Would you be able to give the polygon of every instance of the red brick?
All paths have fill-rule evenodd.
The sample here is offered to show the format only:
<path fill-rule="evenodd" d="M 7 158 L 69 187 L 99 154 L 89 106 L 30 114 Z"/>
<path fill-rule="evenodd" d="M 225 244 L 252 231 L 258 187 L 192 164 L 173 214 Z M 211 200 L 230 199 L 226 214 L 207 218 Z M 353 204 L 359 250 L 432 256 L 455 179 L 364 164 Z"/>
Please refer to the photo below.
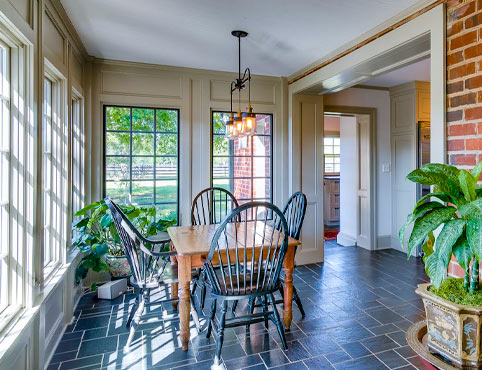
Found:
<path fill-rule="evenodd" d="M 482 107 L 476 107 L 472 108 L 469 108 L 465 109 L 465 119 L 468 120 L 478 119 L 482 118 Z"/>
<path fill-rule="evenodd" d="M 447 55 L 447 65 L 450 66 L 461 62 L 464 60 L 463 51 L 460 51 L 450 54 Z"/>
<path fill-rule="evenodd" d="M 478 134 L 482 134 L 482 122 L 479 122 L 478 125 L 478 129 L 477 127 Z"/>
<path fill-rule="evenodd" d="M 452 271 L 449 271 L 450 274 L 455 277 L 462 278 L 465 276 L 464 270 L 462 269 L 458 263 L 454 262 L 453 262 L 450 264 L 452 268 Z"/>
<path fill-rule="evenodd" d="M 466 123 L 468 124 L 463 124 L 453 125 L 449 126 L 449 135 L 452 136 L 457 136 L 474 135 L 476 132 L 476 128 L 475 123 Z"/>
<path fill-rule="evenodd" d="M 464 55 L 465 59 L 469 59 L 480 56 L 482 55 L 482 43 L 478 43 L 478 44 L 469 47 L 464 50 Z M 447 56 L 447 60 L 448 62 L 448 58 Z"/>
<path fill-rule="evenodd" d="M 461 110 L 457 110 L 459 111 L 455 111 L 447 112 L 447 118 L 446 116 L 447 122 L 461 121 L 459 120 L 461 120 L 463 116 L 463 111 Z"/>
<path fill-rule="evenodd" d="M 460 81 L 456 82 L 447 84 L 447 94 L 450 94 L 463 91 L 464 87 L 464 85 L 463 81 Z"/>
<path fill-rule="evenodd" d="M 454 21 L 460 19 L 469 15 L 475 12 L 476 5 L 474 0 L 471 2 L 461 7 L 451 10 L 449 10 L 449 17 L 450 21 Z"/>
<path fill-rule="evenodd" d="M 450 163 L 453 165 L 465 165 L 474 166 L 476 163 L 476 155 L 474 154 L 453 154 L 455 155 L 450 155 Z"/>
<path fill-rule="evenodd" d="M 476 93 L 467 93 L 469 94 L 461 95 L 450 98 L 450 105 L 451 107 L 455 107 L 463 105 L 473 104 L 476 103 L 477 97 Z"/>
<path fill-rule="evenodd" d="M 477 8 L 478 10 L 482 10 L 482 0 L 478 0 L 478 4 Z"/>
<path fill-rule="evenodd" d="M 482 150 L 482 138 L 469 138 L 471 139 L 466 139 L 466 150 Z"/>
<path fill-rule="evenodd" d="M 465 46 L 469 45 L 477 41 L 477 35 L 478 31 L 476 30 L 472 30 L 474 31 L 469 32 L 457 37 L 453 38 L 450 43 L 450 50 L 454 50 L 459 48 Z"/>
<path fill-rule="evenodd" d="M 482 13 L 478 13 L 478 14 L 472 16 L 465 20 L 465 29 L 468 29 L 480 25 L 478 24 L 482 24 Z"/>
<path fill-rule="evenodd" d="M 448 140 L 447 145 L 448 150 L 451 151 L 455 151 L 464 150 L 465 148 L 465 143 L 464 139 L 457 139 L 453 140 Z"/>
<path fill-rule="evenodd" d="M 459 21 L 459 22 L 454 23 L 447 27 L 447 37 L 450 37 L 455 35 L 461 31 L 462 29 L 463 31 L 463 21 Z"/>
<path fill-rule="evenodd" d="M 474 89 L 482 87 L 482 74 L 480 74 L 478 75 L 473 77 L 466 80 L 465 81 L 465 88 L 468 89 Z"/>
<path fill-rule="evenodd" d="M 456 67 L 455 67 L 449 70 L 449 78 L 450 80 L 458 78 L 475 73 L 475 64 L 476 63 L 473 62 Z"/>

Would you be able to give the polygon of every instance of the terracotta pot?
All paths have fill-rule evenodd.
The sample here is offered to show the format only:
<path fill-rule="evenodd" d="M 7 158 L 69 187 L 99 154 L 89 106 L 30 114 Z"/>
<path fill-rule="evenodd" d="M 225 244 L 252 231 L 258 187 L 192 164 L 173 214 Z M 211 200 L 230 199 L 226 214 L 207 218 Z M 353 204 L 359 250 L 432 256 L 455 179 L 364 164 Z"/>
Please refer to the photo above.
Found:
<path fill-rule="evenodd" d="M 127 258 L 124 256 L 118 256 L 106 255 L 105 260 L 109 268 L 110 273 L 112 278 L 122 278 L 127 277 L 131 275 L 131 270 Z"/>
<path fill-rule="evenodd" d="M 482 367 L 481 335 L 482 315 L 482 309 L 475 306 L 465 306 L 448 301 L 430 292 L 428 289 L 431 284 L 420 284 L 415 292 L 422 297 L 424 303 L 427 320 L 427 345 L 431 351 L 440 354 L 448 359 L 461 368 L 478 368 Z"/>

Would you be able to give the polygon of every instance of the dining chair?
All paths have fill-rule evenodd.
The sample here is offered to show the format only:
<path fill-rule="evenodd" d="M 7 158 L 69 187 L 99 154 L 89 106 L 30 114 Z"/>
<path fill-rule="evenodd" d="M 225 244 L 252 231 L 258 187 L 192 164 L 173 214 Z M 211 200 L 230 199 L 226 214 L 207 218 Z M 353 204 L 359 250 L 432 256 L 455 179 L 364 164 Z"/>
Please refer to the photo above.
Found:
<path fill-rule="evenodd" d="M 213 300 L 208 318 L 207 338 L 209 338 L 214 327 L 216 333 L 216 350 L 214 362 L 214 367 L 220 366 L 220 360 L 225 328 L 244 326 L 249 330 L 249 325 L 264 321 L 267 327 L 268 319 L 274 323 L 281 338 L 283 348 L 287 349 L 285 334 L 275 302 L 273 294 L 279 289 L 281 283 L 279 279 L 284 257 L 288 247 L 288 227 L 284 215 L 275 205 L 265 202 L 249 202 L 237 208 L 220 224 L 213 237 L 208 256 L 203 266 L 203 271 L 207 277 L 206 284 L 210 285 Z M 228 301 L 235 300 L 260 298 L 263 303 L 262 311 L 226 318 Z M 221 311 L 220 318 L 216 321 L 217 301 L 220 301 Z"/>
<path fill-rule="evenodd" d="M 290 196 L 283 209 L 283 214 L 287 222 L 289 236 L 295 239 L 299 239 L 306 211 L 307 199 L 304 193 L 300 192 L 296 192 Z M 301 300 L 295 286 L 293 284 L 293 298 L 297 305 L 303 318 L 306 315 L 302 305 Z M 279 291 L 283 299 L 284 293 L 284 279 L 280 277 L 281 284 Z M 250 302 L 248 306 L 251 312 L 255 307 L 259 307 L 262 305 Z M 231 309 L 234 314 L 237 304 L 237 300 Z M 284 303 L 284 299 L 276 300 L 276 304 Z"/>
<path fill-rule="evenodd" d="M 160 240 L 152 238 L 145 238 L 137 229 L 119 207 L 118 205 L 108 198 L 105 198 L 105 202 L 111 213 L 118 234 L 120 238 L 124 253 L 128 261 L 131 271 L 130 283 L 134 288 L 137 294 L 135 302 L 129 313 L 126 325 L 130 330 L 128 339 L 126 345 L 127 349 L 130 346 L 136 330 L 146 309 L 150 304 L 150 292 L 155 289 L 159 288 L 161 284 L 170 284 L 178 282 L 177 266 L 169 263 L 171 256 L 175 255 L 177 251 L 162 251 L 168 249 L 170 241 L 168 238 Z M 200 330 L 199 319 L 196 310 L 191 310 L 194 321 L 199 332 Z M 156 301 L 156 304 L 172 302 L 178 302 L 179 298 L 172 298 Z"/>
<path fill-rule="evenodd" d="M 216 187 L 211 187 L 201 191 L 193 200 L 191 211 L 191 222 L 193 226 L 198 225 L 218 224 L 222 222 L 226 216 L 230 214 L 232 210 L 239 206 L 238 202 L 233 194 L 224 188 Z M 204 283 L 204 277 L 201 273 L 201 269 L 198 268 L 197 275 L 193 280 L 193 285 L 191 293 L 191 296 L 195 297 L 195 292 L 197 287 L 201 288 L 200 303 L 201 311 L 204 307 L 206 294 L 206 286 Z"/>

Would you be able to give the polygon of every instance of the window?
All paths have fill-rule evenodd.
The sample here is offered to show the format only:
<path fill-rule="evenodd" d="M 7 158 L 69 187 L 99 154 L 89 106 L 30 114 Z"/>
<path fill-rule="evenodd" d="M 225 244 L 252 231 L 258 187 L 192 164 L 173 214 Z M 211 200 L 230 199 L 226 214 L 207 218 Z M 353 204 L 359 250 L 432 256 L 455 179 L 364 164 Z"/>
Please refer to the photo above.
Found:
<path fill-rule="evenodd" d="M 324 173 L 340 173 L 340 137 L 330 136 L 332 137 L 324 137 Z"/>
<path fill-rule="evenodd" d="M 239 138 L 232 140 L 225 138 L 225 128 L 224 124 L 229 118 L 229 113 L 223 112 L 212 112 L 212 156 L 211 177 L 213 186 L 227 189 L 237 198 L 240 204 L 255 200 L 272 202 L 272 115 L 266 114 L 256 114 L 258 133 L 252 136 Z"/>
<path fill-rule="evenodd" d="M 74 214 L 83 207 L 84 197 L 84 185 L 83 181 L 84 179 L 83 175 L 84 169 L 84 140 L 83 131 L 82 99 L 79 94 L 74 91 L 72 95 L 73 97 L 71 103 L 71 128 L 72 136 L 71 134 L 72 145 L 71 165 L 72 177 L 71 201 L 72 207 L 72 219 Z"/>
<path fill-rule="evenodd" d="M 43 255 L 44 279 L 46 279 L 63 260 L 67 243 L 67 227 L 70 218 L 68 212 L 68 180 L 69 164 L 68 160 L 69 140 L 69 130 L 68 123 L 65 118 L 63 106 L 64 98 L 64 87 L 63 78 L 53 68 L 50 63 L 46 62 L 46 74 L 43 85 L 42 144 L 42 201 L 43 223 Z"/>
<path fill-rule="evenodd" d="M 179 111 L 174 109 L 141 108 L 131 107 L 106 106 L 104 113 L 105 135 L 105 163 L 104 168 L 105 194 L 109 197 L 124 204 L 155 205 L 157 216 L 166 219 L 178 220 L 178 213 L 179 193 L 178 189 L 179 179 L 178 155 L 179 151 Z"/>
<path fill-rule="evenodd" d="M 10 88 L 9 84 L 10 80 L 9 71 L 9 48 L 0 43 L 0 137 L 0 174 L 1 179 L 0 184 L 0 279 L 1 283 L 0 290 L 0 315 L 8 307 L 10 286 L 9 282 L 10 258 L 10 203 L 11 165 L 10 139 L 11 141 L 10 128 L 11 123 L 10 116 Z"/>

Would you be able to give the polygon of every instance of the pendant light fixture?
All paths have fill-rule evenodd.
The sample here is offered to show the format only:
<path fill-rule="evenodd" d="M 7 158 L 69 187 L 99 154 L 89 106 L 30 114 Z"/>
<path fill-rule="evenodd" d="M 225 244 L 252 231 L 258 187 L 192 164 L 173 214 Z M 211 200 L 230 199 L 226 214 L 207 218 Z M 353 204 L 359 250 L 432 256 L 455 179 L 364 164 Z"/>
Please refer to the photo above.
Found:
<path fill-rule="evenodd" d="M 226 136 L 231 140 L 256 133 L 256 116 L 253 111 L 250 101 L 250 86 L 251 78 L 250 69 L 246 68 L 242 76 L 241 73 L 241 38 L 248 36 L 247 32 L 238 30 L 234 30 L 231 34 L 238 39 L 238 78 L 231 82 L 230 90 L 231 100 L 230 118 L 228 122 L 226 122 Z M 246 87 L 246 83 L 248 86 L 248 107 L 247 112 L 241 113 L 241 91 Z M 238 110 L 236 116 L 233 111 L 233 94 L 237 91 L 238 93 Z"/>

